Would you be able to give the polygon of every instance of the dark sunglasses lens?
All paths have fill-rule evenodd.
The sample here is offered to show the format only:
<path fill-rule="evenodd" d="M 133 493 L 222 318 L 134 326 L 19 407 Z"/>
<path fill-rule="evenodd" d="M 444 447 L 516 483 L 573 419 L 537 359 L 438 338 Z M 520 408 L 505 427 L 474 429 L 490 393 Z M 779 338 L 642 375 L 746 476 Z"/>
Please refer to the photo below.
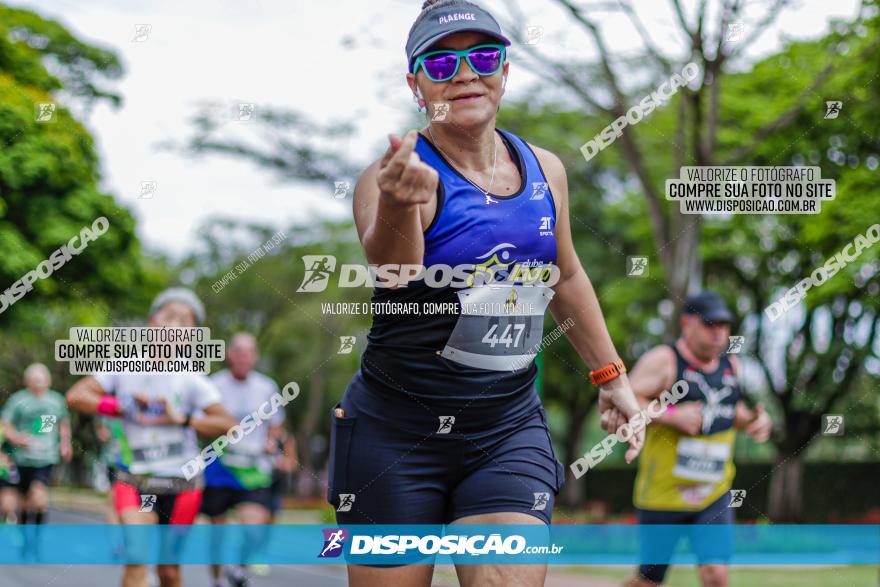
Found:
<path fill-rule="evenodd" d="M 475 49 L 469 53 L 469 61 L 476 73 L 484 75 L 489 75 L 497 72 L 501 65 L 501 50 L 497 48 L 482 48 Z"/>
<path fill-rule="evenodd" d="M 447 54 L 439 54 L 428 57 L 422 62 L 429 77 L 434 80 L 445 80 L 451 78 L 455 71 L 458 60 L 458 57 L 454 54 L 451 53 Z"/>

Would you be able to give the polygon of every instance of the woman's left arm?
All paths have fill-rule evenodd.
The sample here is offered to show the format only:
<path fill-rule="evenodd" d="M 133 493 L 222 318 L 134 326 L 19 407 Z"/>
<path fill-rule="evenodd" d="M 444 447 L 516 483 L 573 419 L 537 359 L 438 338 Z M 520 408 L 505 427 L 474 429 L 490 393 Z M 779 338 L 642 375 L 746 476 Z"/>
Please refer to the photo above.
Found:
<path fill-rule="evenodd" d="M 559 271 L 559 280 L 553 287 L 555 294 L 549 306 L 550 311 L 558 325 L 570 319 L 574 325 L 565 331 L 567 337 L 591 371 L 616 361 L 619 357 L 609 334 L 595 291 L 574 250 L 570 228 L 567 177 L 563 164 L 556 155 L 546 150 L 532 146 L 546 175 L 556 208 L 555 236 L 557 247 L 557 264 Z M 631 462 L 638 454 L 644 442 L 644 425 L 633 419 L 639 412 L 639 406 L 625 373 L 601 387 L 599 401 L 603 427 L 614 434 L 627 421 L 631 422 L 634 433 L 630 438 L 630 447 L 626 454 L 626 461 Z"/>

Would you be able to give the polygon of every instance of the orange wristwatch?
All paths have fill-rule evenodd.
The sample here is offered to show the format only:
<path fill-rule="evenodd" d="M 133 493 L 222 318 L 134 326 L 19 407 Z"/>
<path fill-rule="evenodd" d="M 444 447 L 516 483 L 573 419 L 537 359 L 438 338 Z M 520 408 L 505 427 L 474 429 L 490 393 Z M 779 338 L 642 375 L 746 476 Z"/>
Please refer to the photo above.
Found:
<path fill-rule="evenodd" d="M 623 373 L 626 373 L 626 367 L 621 359 L 617 359 L 617 360 L 600 368 L 590 372 L 590 379 L 593 384 L 597 385 L 601 385 L 610 381 L 618 377 Z"/>

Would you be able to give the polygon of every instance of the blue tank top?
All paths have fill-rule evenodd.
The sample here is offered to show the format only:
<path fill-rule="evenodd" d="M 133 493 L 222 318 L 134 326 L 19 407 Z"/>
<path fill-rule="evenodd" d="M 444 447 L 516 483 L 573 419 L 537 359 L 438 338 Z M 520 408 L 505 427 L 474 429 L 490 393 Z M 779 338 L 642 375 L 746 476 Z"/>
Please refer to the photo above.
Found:
<path fill-rule="evenodd" d="M 538 402 L 533 385 L 538 372 L 533 359 L 542 335 L 545 308 L 553 294 L 551 287 L 523 284 L 514 278 L 503 288 L 497 282 L 516 275 L 535 275 L 556 265 L 555 233 L 556 211 L 550 188 L 536 155 L 524 141 L 512 133 L 497 130 L 520 172 L 521 185 L 515 193 L 505 196 L 484 193 L 452 167 L 430 141 L 420 134 L 415 149 L 422 161 L 436 169 L 439 176 L 436 216 L 425 231 L 424 263 L 429 274 L 403 288 L 374 288 L 372 302 L 416 304 L 421 308 L 449 308 L 445 311 L 412 314 L 376 313 L 362 359 L 360 377 L 374 393 L 396 400 L 407 398 L 433 407 L 467 405 L 482 408 L 487 416 L 498 413 L 494 405 L 506 415 L 535 406 Z M 437 271 L 433 281 L 428 277 L 435 268 L 470 264 L 495 273 L 496 282 L 486 285 L 461 283 L 439 286 L 443 272 Z"/>

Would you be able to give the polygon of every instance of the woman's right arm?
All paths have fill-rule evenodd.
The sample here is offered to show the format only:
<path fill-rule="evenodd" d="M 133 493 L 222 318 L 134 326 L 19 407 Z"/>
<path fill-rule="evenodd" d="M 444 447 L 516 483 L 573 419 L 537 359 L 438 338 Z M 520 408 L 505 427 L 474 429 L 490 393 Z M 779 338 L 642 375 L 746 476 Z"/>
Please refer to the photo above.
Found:
<path fill-rule="evenodd" d="M 353 199 L 354 214 L 358 232 L 368 263 L 373 265 L 394 264 L 407 264 L 418 265 L 422 263 L 424 251 L 422 208 L 434 202 L 439 178 L 437 171 L 422 161 L 414 150 L 418 137 L 417 131 L 411 129 L 402 139 L 390 134 L 390 147 L 382 158 L 368 167 L 361 176 L 355 188 Z"/>

